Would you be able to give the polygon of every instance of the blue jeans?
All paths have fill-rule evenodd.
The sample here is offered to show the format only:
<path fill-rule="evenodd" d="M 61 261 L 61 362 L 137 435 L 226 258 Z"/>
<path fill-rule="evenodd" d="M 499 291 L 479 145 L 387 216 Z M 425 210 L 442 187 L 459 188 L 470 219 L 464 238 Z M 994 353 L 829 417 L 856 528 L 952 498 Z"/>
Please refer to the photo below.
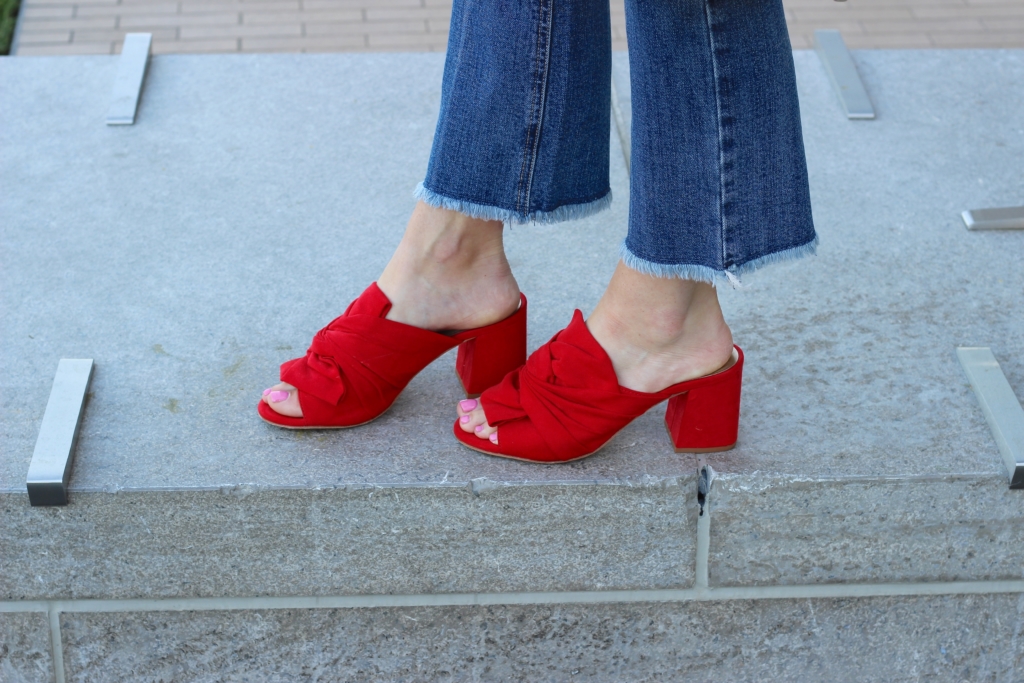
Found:
<path fill-rule="evenodd" d="M 625 264 L 643 273 L 711 282 L 815 250 L 815 242 L 793 62 L 781 0 L 626 0 L 632 109 L 629 227 L 621 252 Z M 609 167 L 611 36 L 608 0 L 454 0 L 439 116 L 427 175 L 416 194 L 427 203 L 482 218 L 516 222 L 553 222 L 586 216 L 610 204 Z"/>

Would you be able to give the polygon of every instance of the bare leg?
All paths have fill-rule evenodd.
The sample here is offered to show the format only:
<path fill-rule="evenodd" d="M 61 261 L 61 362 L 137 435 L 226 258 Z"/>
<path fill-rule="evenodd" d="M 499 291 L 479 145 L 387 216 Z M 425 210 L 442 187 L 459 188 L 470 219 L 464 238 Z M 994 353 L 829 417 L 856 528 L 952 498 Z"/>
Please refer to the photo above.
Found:
<path fill-rule="evenodd" d="M 588 329 L 610 357 L 620 385 L 638 391 L 652 393 L 676 383 L 703 376 L 723 366 L 730 359 L 733 344 L 731 332 L 724 319 L 715 288 L 708 284 L 682 279 L 653 277 L 628 268 L 620 262 L 603 296 L 587 321 Z M 489 438 L 496 430 L 487 424 L 484 412 L 478 401 L 464 401 L 459 404 L 460 426 L 467 432 L 472 431 L 482 438 Z"/>
<path fill-rule="evenodd" d="M 501 320 L 515 311 L 519 304 L 519 289 L 504 253 L 501 222 L 470 218 L 461 213 L 432 207 L 420 202 L 414 210 L 402 240 L 378 281 L 378 285 L 393 305 L 387 315 L 388 319 L 431 330 L 454 330 L 475 328 Z M 277 413 L 293 417 L 302 417 L 296 392 L 290 384 L 278 383 L 263 398 Z"/>

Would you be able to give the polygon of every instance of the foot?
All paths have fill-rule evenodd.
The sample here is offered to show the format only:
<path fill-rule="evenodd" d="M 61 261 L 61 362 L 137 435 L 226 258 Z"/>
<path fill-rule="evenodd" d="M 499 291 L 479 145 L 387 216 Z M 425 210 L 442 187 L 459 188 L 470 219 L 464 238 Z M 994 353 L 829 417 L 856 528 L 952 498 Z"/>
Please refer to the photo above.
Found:
<path fill-rule="evenodd" d="M 713 373 L 728 362 L 734 352 L 731 332 L 724 319 L 714 286 L 694 281 L 647 276 L 631 269 L 620 262 L 605 293 L 587 322 L 588 329 L 611 359 L 619 384 L 633 390 L 648 393 L 658 392 L 674 384 Z M 461 429 L 498 444 L 498 431 L 489 424 L 479 400 L 469 399 L 460 402 L 457 409 Z"/>
<path fill-rule="evenodd" d="M 401 243 L 376 284 L 393 304 L 386 319 L 434 331 L 448 331 L 470 329 L 500 321 L 515 312 L 520 302 L 519 288 L 504 253 L 501 222 L 474 219 L 453 211 L 431 207 L 421 202 L 414 209 Z M 295 387 L 285 383 L 279 383 L 265 390 L 262 400 L 278 413 L 290 417 L 303 417 Z"/>

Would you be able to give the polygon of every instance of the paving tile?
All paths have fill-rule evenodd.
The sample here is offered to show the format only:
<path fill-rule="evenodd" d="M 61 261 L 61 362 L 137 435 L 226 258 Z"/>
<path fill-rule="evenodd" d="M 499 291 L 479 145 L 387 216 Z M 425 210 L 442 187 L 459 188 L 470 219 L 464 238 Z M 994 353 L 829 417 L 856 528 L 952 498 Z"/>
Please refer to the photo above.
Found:
<path fill-rule="evenodd" d="M 193 14 L 189 15 L 137 15 L 121 17 L 118 24 L 119 28 L 135 30 L 142 30 L 155 27 L 179 27 L 183 30 L 190 30 L 195 27 L 210 26 L 224 27 L 240 25 L 240 17 L 238 13 L 223 12 L 218 13 Z"/>
<path fill-rule="evenodd" d="M 298 0 L 270 0 L 258 3 L 248 2 L 223 2 L 219 0 L 204 1 L 200 0 L 193 2 L 186 0 L 180 3 L 180 10 L 182 14 L 208 13 L 212 12 L 265 13 L 285 13 L 293 15 L 300 12 L 302 8 Z"/>
<path fill-rule="evenodd" d="M 870 20 L 866 19 L 861 22 L 866 32 L 879 34 L 890 33 L 907 33 L 926 32 L 932 34 L 939 32 L 980 32 L 984 30 L 984 26 L 978 18 L 956 18 L 954 19 L 942 19 Z"/>
<path fill-rule="evenodd" d="M 278 37 L 249 37 L 242 39 L 241 48 L 242 52 L 347 52 L 358 51 L 366 46 L 366 37 L 362 34 L 343 35 L 335 34 L 326 36 Z"/>
<path fill-rule="evenodd" d="M 130 4 L 100 5 L 91 6 L 87 5 L 76 7 L 76 17 L 102 17 L 155 16 L 178 15 L 178 2 L 156 2 L 135 5 Z"/>
<path fill-rule="evenodd" d="M 30 56 L 89 55 L 112 54 L 113 50 L 112 44 L 89 43 L 68 43 L 66 44 L 44 44 L 19 46 L 17 50 L 17 56 Z"/>
<path fill-rule="evenodd" d="M 66 43 L 70 42 L 71 38 L 71 31 L 67 30 L 33 30 L 21 32 L 18 37 L 18 41 L 19 45 L 51 44 Z"/>
<path fill-rule="evenodd" d="M 987 32 L 968 35 L 952 33 L 934 33 L 928 34 L 934 47 L 957 48 L 1019 48 L 1022 32 L 1018 31 L 1003 32 L 987 31 Z"/>
<path fill-rule="evenodd" d="M 450 8 L 423 8 L 419 9 L 389 8 L 369 6 L 366 10 L 366 17 L 367 21 L 390 21 L 411 19 L 413 18 L 426 20 L 427 19 L 437 20 L 442 19 L 450 19 L 451 12 Z"/>
<path fill-rule="evenodd" d="M 181 40 L 239 37 L 243 38 L 250 37 L 275 37 L 302 36 L 302 24 L 259 24 L 255 25 L 193 26 L 181 27 L 179 33 Z"/>
<path fill-rule="evenodd" d="M 19 18 L 23 25 L 28 20 L 43 18 L 71 18 L 75 12 L 75 8 L 72 4 L 48 6 L 44 5 L 31 5 L 24 2 L 22 7 L 19 12 Z"/>
<path fill-rule="evenodd" d="M 242 13 L 242 24 L 260 24 L 289 23 L 300 19 L 306 26 L 329 22 L 333 25 L 339 23 L 362 23 L 363 19 L 362 11 L 357 9 L 316 13 L 310 12 L 297 13 L 293 12 L 261 12 L 247 11 Z"/>
<path fill-rule="evenodd" d="M 92 29 L 116 28 L 117 24 L 117 17 L 89 17 L 85 18 L 77 17 L 72 19 L 45 19 L 26 21 L 20 26 L 19 34 L 41 31 Z"/>
<path fill-rule="evenodd" d="M 306 36 L 355 35 L 387 35 L 426 34 L 426 25 L 424 21 L 411 21 L 370 23 L 366 22 L 352 23 L 306 23 L 305 32 Z"/>
<path fill-rule="evenodd" d="M 73 33 L 73 40 L 75 43 L 86 42 L 123 42 L 125 34 L 132 31 L 124 29 L 116 29 L 112 30 L 75 30 Z M 153 40 L 170 41 L 176 40 L 178 35 L 178 29 L 171 27 L 164 27 L 160 28 L 150 28 L 147 32 L 151 33 Z"/>
<path fill-rule="evenodd" d="M 235 52 L 239 50 L 239 39 L 235 38 L 184 40 L 175 40 L 161 41 L 154 38 L 151 48 L 153 54 L 186 54 Z"/>

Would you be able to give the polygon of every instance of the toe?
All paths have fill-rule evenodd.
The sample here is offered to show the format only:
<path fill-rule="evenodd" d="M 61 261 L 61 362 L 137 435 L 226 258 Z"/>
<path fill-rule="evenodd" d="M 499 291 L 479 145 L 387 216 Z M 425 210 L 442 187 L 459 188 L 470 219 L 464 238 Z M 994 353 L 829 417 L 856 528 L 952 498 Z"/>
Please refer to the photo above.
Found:
<path fill-rule="evenodd" d="M 496 429 L 487 423 L 485 412 L 479 399 L 466 399 L 459 402 L 457 409 L 459 416 L 459 425 L 463 431 L 474 434 L 480 438 L 489 439 Z"/>
<path fill-rule="evenodd" d="M 276 412 L 285 416 L 299 418 L 303 416 L 298 398 L 297 391 L 294 386 L 284 383 L 279 383 L 267 389 L 263 392 L 262 399 L 267 404 Z"/>
<path fill-rule="evenodd" d="M 469 424 L 472 425 L 472 430 L 477 437 L 485 439 L 490 438 L 497 430 L 488 424 L 483 408 L 481 406 L 473 411 L 472 418 Z M 467 432 L 471 430 L 464 426 Z"/>

